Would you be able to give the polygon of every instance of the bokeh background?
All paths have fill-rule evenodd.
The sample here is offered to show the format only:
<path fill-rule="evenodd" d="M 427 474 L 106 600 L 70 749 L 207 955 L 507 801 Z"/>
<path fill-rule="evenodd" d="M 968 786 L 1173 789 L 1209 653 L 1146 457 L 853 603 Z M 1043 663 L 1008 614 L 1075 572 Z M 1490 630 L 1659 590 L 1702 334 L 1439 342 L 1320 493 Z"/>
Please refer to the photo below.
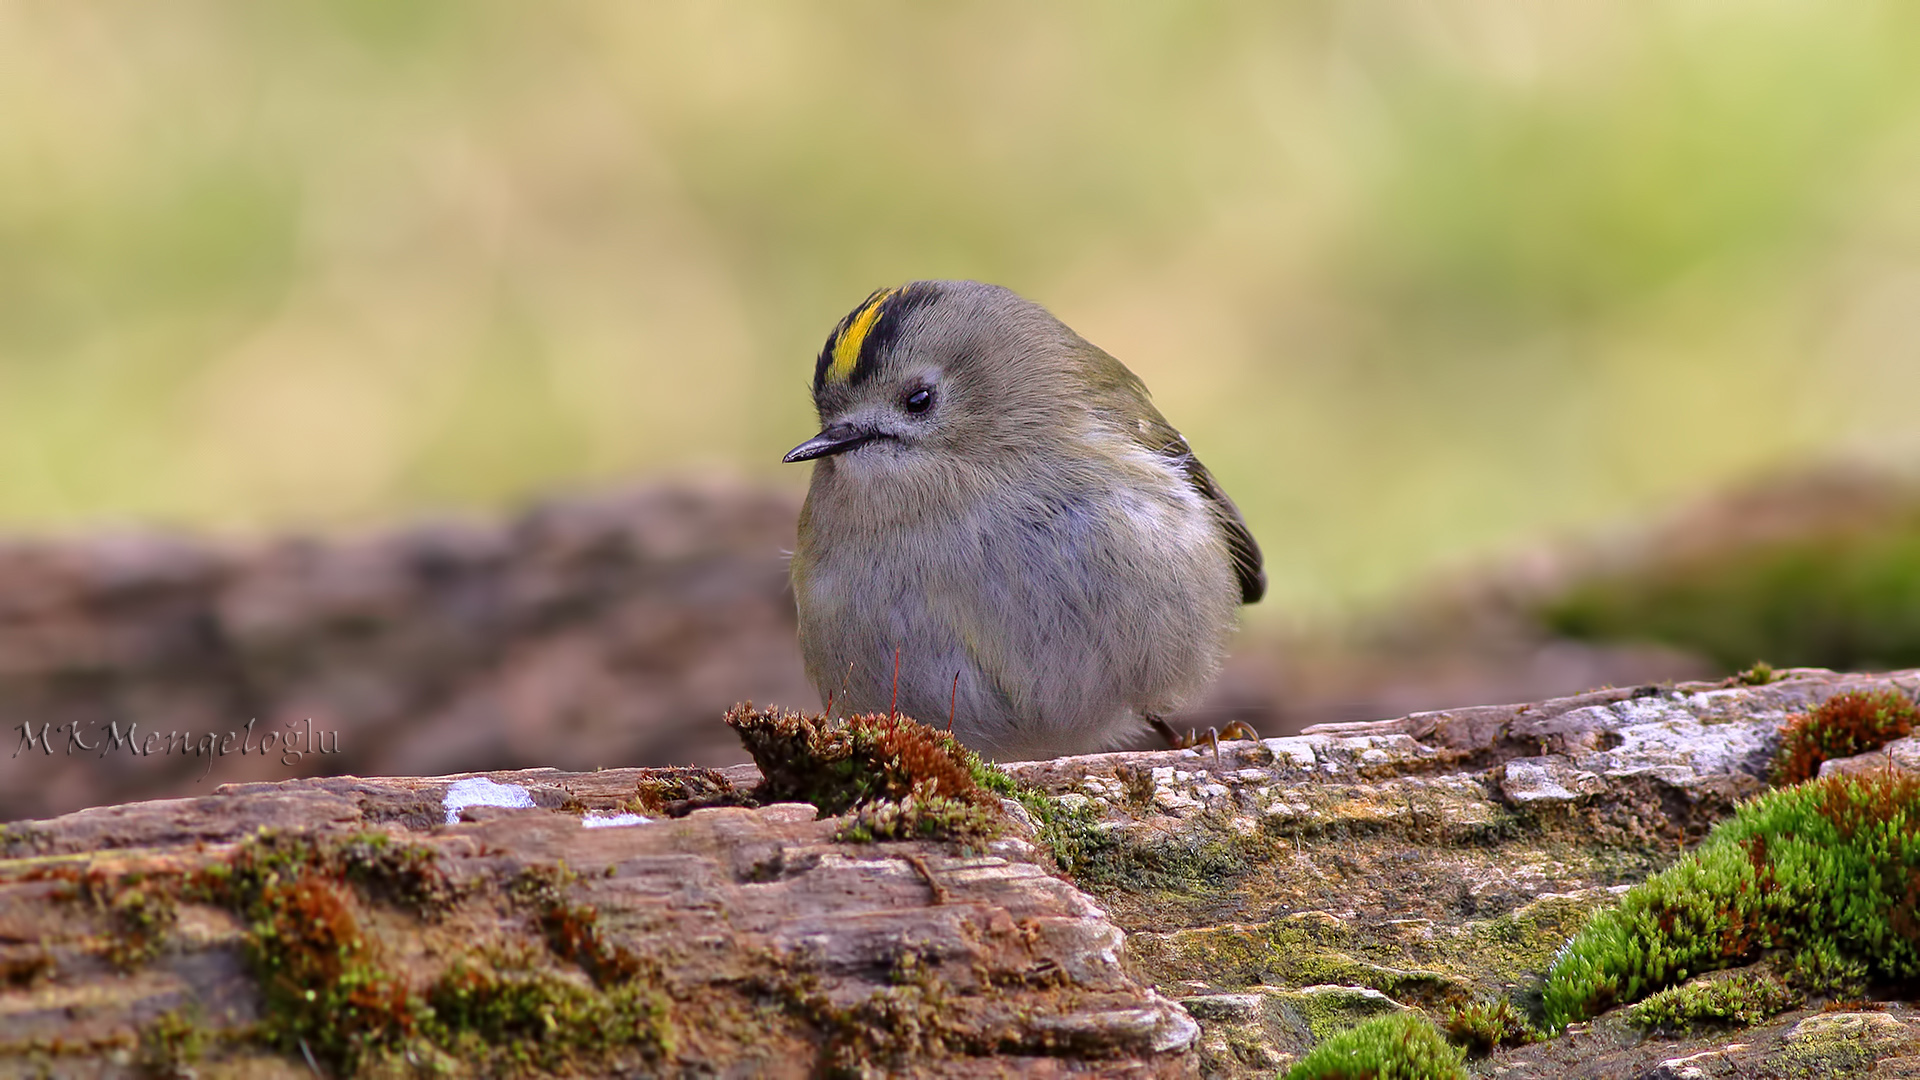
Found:
<path fill-rule="evenodd" d="M 806 475 L 777 456 L 814 429 L 804 385 L 827 328 L 873 288 L 919 277 L 975 277 L 1014 286 L 1133 367 L 1239 502 L 1268 555 L 1272 599 L 1248 613 L 1253 625 L 1309 633 L 1391 605 L 1460 567 L 1494 564 L 1547 538 L 1584 536 L 1765 477 L 1832 462 L 1904 478 L 1920 452 L 1920 66 L 1911 62 L 1920 9 L 1900 2 L 1497 0 L 1105 5 L 364 0 L 140 3 L 0 0 L 0 531 L 59 538 L 138 523 L 220 536 L 362 529 L 426 513 L 504 511 L 544 492 L 713 476 L 797 493 Z M 1563 625 L 1606 622 L 1591 602 Z"/>
<path fill-rule="evenodd" d="M 827 328 L 873 287 L 924 276 L 988 278 L 1034 297 L 1139 371 L 1237 498 L 1272 557 L 1275 601 L 1254 615 L 1322 615 L 1386 594 L 1439 565 L 1549 531 L 1616 519 L 1799 458 L 1836 454 L 1905 463 L 1920 454 L 1920 67 L 1911 62 L 1920 11 L 1899 3 L 1328 2 L 1276 5 L 622 3 L 381 0 L 153 5 L 7 0 L 0 15 L 0 523 L 18 530 L 135 520 L 230 528 L 364 522 L 427 506 L 500 507 L 551 486 L 712 469 L 797 488 L 805 477 L 776 456 L 811 430 L 803 382 Z"/>

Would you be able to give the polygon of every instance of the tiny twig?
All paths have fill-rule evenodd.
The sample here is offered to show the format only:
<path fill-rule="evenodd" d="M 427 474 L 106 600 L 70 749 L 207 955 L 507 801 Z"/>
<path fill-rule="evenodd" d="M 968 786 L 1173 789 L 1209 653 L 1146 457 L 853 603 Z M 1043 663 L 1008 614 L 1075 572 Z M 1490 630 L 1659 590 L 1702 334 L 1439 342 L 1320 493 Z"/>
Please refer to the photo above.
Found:
<path fill-rule="evenodd" d="M 951 736 L 957 707 L 957 689 L 960 673 L 956 672 L 953 681 L 952 693 L 950 699 L 950 707 L 949 722 L 947 726 L 946 733 Z"/>
<path fill-rule="evenodd" d="M 949 903 L 950 893 L 935 877 L 931 868 L 924 857 L 918 854 L 907 854 L 902 857 L 918 872 L 928 885 L 932 893 L 932 901 L 935 906 Z"/>
<path fill-rule="evenodd" d="M 890 730 L 897 728 L 897 701 L 899 672 L 902 650 L 902 646 L 896 646 L 893 669 L 892 691 L 890 700 L 889 721 Z"/>

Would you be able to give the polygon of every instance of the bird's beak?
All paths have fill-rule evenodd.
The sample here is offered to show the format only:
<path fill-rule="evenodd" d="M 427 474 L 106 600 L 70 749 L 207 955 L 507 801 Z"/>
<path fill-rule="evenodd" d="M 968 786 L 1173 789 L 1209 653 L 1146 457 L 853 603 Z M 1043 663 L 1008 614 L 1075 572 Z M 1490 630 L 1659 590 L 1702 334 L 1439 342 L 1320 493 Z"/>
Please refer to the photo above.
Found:
<path fill-rule="evenodd" d="M 871 429 L 844 422 L 831 424 L 815 436 L 800 444 L 784 455 L 782 460 L 787 463 L 799 462 L 838 454 L 852 449 L 876 437 L 877 433 Z"/>

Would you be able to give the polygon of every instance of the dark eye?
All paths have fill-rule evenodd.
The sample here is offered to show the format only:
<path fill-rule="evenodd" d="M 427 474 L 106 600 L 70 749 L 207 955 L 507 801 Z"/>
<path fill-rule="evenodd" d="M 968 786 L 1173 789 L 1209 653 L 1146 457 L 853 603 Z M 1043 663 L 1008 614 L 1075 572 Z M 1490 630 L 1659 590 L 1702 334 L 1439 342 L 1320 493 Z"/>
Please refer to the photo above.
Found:
<path fill-rule="evenodd" d="M 931 406 L 933 402 L 933 395 L 930 389 L 922 388 L 914 391 L 905 397 L 903 403 L 905 408 L 909 413 L 916 414 L 925 413 Z"/>

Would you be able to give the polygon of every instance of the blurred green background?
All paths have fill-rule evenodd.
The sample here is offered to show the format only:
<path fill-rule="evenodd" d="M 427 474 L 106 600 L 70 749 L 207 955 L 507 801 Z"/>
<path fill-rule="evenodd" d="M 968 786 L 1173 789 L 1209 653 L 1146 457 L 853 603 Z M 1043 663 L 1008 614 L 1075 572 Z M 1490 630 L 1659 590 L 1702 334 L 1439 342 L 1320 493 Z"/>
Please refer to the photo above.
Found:
<path fill-rule="evenodd" d="M 0 529 L 41 531 L 132 521 L 239 530 L 349 525 L 424 509 L 505 506 L 543 489 L 712 472 L 800 488 L 806 472 L 776 458 L 813 429 L 804 385 L 826 330 L 871 288 L 919 277 L 980 277 L 1020 289 L 1135 368 L 1240 503 L 1268 553 L 1275 595 L 1254 617 L 1311 619 L 1354 610 L 1443 567 L 1646 510 L 1794 462 L 1840 457 L 1903 465 L 1920 457 L 1920 162 L 1920 7 L 1890 2 L 1523 2 L 955 5 L 354 0 L 164 4 L 0 0 Z"/>

